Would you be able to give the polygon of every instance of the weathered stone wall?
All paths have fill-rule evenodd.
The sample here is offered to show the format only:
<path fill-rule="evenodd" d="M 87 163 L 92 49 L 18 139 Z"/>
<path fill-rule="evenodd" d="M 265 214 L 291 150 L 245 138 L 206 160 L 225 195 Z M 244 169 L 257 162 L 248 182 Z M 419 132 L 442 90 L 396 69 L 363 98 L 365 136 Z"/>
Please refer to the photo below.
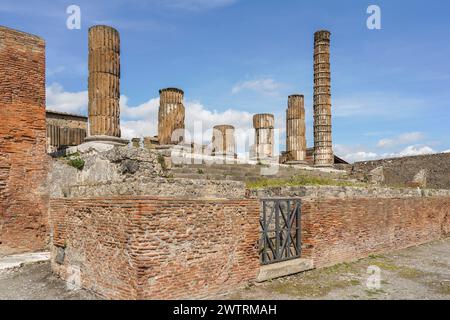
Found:
<path fill-rule="evenodd" d="M 362 181 L 367 181 L 380 184 L 384 184 L 392 186 L 418 186 L 437 189 L 450 189 L 450 153 L 437 154 L 398 158 L 380 160 L 355 163 L 349 171 L 351 176 Z"/>
<path fill-rule="evenodd" d="M 301 198 L 305 200 L 314 199 L 359 199 L 364 198 L 379 199 L 406 198 L 419 198 L 442 197 L 450 197 L 450 190 L 419 189 L 411 188 L 406 188 L 402 189 L 398 188 L 366 187 L 332 186 L 288 186 L 284 187 L 274 187 L 255 190 L 247 190 L 246 197 L 251 198 Z"/>
<path fill-rule="evenodd" d="M 259 202 L 254 200 L 187 200 L 144 197 L 115 197 L 92 199 L 55 199 L 51 201 L 50 218 L 53 238 L 52 257 L 52 266 L 54 271 L 63 278 L 110 299 L 158 299 L 201 298 L 233 289 L 255 279 L 260 268 L 257 246 L 259 235 Z"/>
<path fill-rule="evenodd" d="M 235 181 L 216 181 L 203 179 L 199 180 L 189 179 L 174 179 L 170 170 L 164 170 L 162 166 L 163 161 L 159 153 L 152 150 L 106 145 L 102 145 L 104 149 L 100 149 L 89 143 L 78 147 L 67 150 L 77 155 L 74 157 L 84 161 L 84 167 L 80 170 L 70 166 L 69 159 L 64 157 L 53 160 L 49 182 L 50 194 L 52 198 L 90 198 L 110 196 L 139 195 L 190 198 L 238 199 L 245 197 L 245 183 Z"/>
<path fill-rule="evenodd" d="M 47 198 L 42 187 L 46 179 L 48 160 L 46 153 L 45 87 L 45 42 L 39 37 L 0 26 L 0 254 L 43 249 L 47 243 Z"/>
<path fill-rule="evenodd" d="M 383 253 L 425 243 L 444 238 L 450 235 L 450 197 L 438 198 L 372 199 L 326 199 L 304 200 L 302 206 L 302 230 L 303 258 L 312 258 L 316 267 L 328 266 L 343 262 L 353 261 L 370 255 Z"/>

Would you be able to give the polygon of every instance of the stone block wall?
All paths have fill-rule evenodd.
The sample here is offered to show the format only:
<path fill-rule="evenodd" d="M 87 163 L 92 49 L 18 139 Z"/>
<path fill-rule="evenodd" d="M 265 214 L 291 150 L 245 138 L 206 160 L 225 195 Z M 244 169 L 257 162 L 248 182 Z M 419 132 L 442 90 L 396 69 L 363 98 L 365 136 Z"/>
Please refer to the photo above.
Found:
<path fill-rule="evenodd" d="M 450 235 L 450 197 L 425 198 L 383 199 L 372 198 L 350 199 L 325 199 L 305 200 L 302 205 L 302 226 L 303 258 L 313 258 L 316 267 L 330 266 L 338 263 L 352 261 L 374 254 L 378 254 L 426 243 L 446 237 Z"/>
<path fill-rule="evenodd" d="M 47 200 L 43 186 L 46 179 L 48 159 L 46 153 L 45 81 L 45 42 L 41 38 L 4 27 L 0 27 L 0 255 L 5 254 L 26 251 L 33 251 L 43 249 L 47 242 L 46 224 Z"/>
<path fill-rule="evenodd" d="M 428 188 L 441 189 L 450 189 L 450 153 L 442 153 L 438 154 L 417 156 L 362 162 L 355 163 L 350 170 L 351 176 L 360 180 L 370 181 L 393 186 L 403 186 L 407 185 L 412 186 L 423 186 Z"/>
<path fill-rule="evenodd" d="M 110 299 L 162 299 L 201 298 L 230 290 L 256 279 L 259 269 L 258 243 L 259 235 L 259 202 L 255 200 L 187 200 L 139 196 L 135 197 L 122 197 L 87 199 L 51 199 L 50 212 L 50 222 L 53 241 L 52 252 L 52 266 L 54 271 L 65 280 L 74 283 Z"/>

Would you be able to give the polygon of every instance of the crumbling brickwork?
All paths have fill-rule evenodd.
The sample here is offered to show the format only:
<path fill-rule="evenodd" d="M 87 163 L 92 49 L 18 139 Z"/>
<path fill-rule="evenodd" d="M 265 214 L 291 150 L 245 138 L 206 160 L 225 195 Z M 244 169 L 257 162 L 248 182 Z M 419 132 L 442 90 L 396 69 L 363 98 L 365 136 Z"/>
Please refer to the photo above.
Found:
<path fill-rule="evenodd" d="M 0 254 L 43 249 L 47 243 L 46 228 L 47 199 L 43 185 L 46 179 L 48 159 L 46 153 L 45 81 L 45 42 L 41 38 L 11 29 L 0 27 Z"/>
<path fill-rule="evenodd" d="M 255 279 L 259 270 L 259 260 L 257 247 L 259 236 L 259 202 L 255 200 L 195 200 L 167 199 L 151 197 L 115 197 L 92 199 L 56 199 L 51 201 L 50 214 L 51 228 L 53 236 L 52 257 L 53 270 L 65 280 L 77 282 L 82 286 L 110 299 L 161 299 L 200 298 L 227 291 Z"/>
<path fill-rule="evenodd" d="M 437 198 L 376 199 L 336 199 L 304 201 L 302 205 L 302 225 L 303 257 L 313 259 L 316 267 L 328 266 L 343 262 L 353 261 L 374 254 L 383 253 L 429 242 L 443 238 L 450 235 L 450 197 Z"/>

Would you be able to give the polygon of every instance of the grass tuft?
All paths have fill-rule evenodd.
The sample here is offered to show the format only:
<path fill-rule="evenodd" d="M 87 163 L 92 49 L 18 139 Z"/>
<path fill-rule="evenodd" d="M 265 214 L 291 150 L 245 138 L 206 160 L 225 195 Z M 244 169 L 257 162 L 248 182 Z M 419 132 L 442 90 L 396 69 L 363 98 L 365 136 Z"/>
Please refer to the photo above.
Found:
<path fill-rule="evenodd" d="M 353 187 L 362 187 L 367 185 L 362 183 L 358 183 L 347 181 L 343 181 L 324 178 L 299 175 L 300 176 L 295 176 L 289 179 L 274 179 L 262 178 L 258 180 L 254 181 L 247 181 L 247 189 L 261 189 L 275 187 L 302 186 L 330 186 Z"/>

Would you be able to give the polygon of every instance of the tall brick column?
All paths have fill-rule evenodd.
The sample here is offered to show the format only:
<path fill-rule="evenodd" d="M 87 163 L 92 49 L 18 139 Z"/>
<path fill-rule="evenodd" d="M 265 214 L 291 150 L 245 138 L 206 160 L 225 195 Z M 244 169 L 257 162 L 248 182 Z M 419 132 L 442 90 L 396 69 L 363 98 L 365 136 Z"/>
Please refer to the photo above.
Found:
<path fill-rule="evenodd" d="M 48 194 L 45 186 L 50 158 L 46 155 L 45 66 L 45 41 L 37 36 L 0 26 L 0 255 L 28 251 L 44 250 L 48 242 L 47 221 L 48 207 Z"/>
<path fill-rule="evenodd" d="M 306 127 L 305 120 L 304 95 L 291 95 L 288 99 L 288 106 L 286 120 L 287 121 L 286 128 L 287 132 L 286 145 L 288 157 L 288 163 L 294 164 L 299 163 L 306 163 Z"/>
<path fill-rule="evenodd" d="M 330 59 L 330 31 L 319 31 L 315 33 L 314 42 L 315 49 L 314 54 L 314 165 L 321 167 L 331 167 L 334 163 L 334 156 L 332 148 L 332 127 L 331 104 L 331 82 Z"/>
<path fill-rule="evenodd" d="M 274 115 L 270 114 L 256 114 L 253 118 L 253 123 L 255 131 L 255 155 L 257 159 L 263 159 L 273 157 L 274 137 L 274 131 L 275 119 Z"/>
<path fill-rule="evenodd" d="M 121 139 L 120 120 L 120 39 L 119 32 L 113 28 L 108 26 L 94 26 L 89 29 L 89 79 L 88 83 L 89 91 L 89 136 L 86 140 L 87 142 L 94 141 L 117 144 L 127 144 L 128 141 Z"/>
<path fill-rule="evenodd" d="M 158 132 L 159 144 L 163 146 L 166 145 L 175 145 L 184 141 L 185 117 L 185 108 L 183 104 L 184 94 L 182 90 L 175 88 L 160 89 L 160 105 L 158 117 Z M 176 136 L 172 135 L 176 132 Z"/>
<path fill-rule="evenodd" d="M 220 156 L 235 157 L 236 153 L 235 132 L 235 128 L 230 125 L 218 125 L 213 127 L 213 133 L 212 141 L 213 145 L 213 154 L 216 156 Z"/>

